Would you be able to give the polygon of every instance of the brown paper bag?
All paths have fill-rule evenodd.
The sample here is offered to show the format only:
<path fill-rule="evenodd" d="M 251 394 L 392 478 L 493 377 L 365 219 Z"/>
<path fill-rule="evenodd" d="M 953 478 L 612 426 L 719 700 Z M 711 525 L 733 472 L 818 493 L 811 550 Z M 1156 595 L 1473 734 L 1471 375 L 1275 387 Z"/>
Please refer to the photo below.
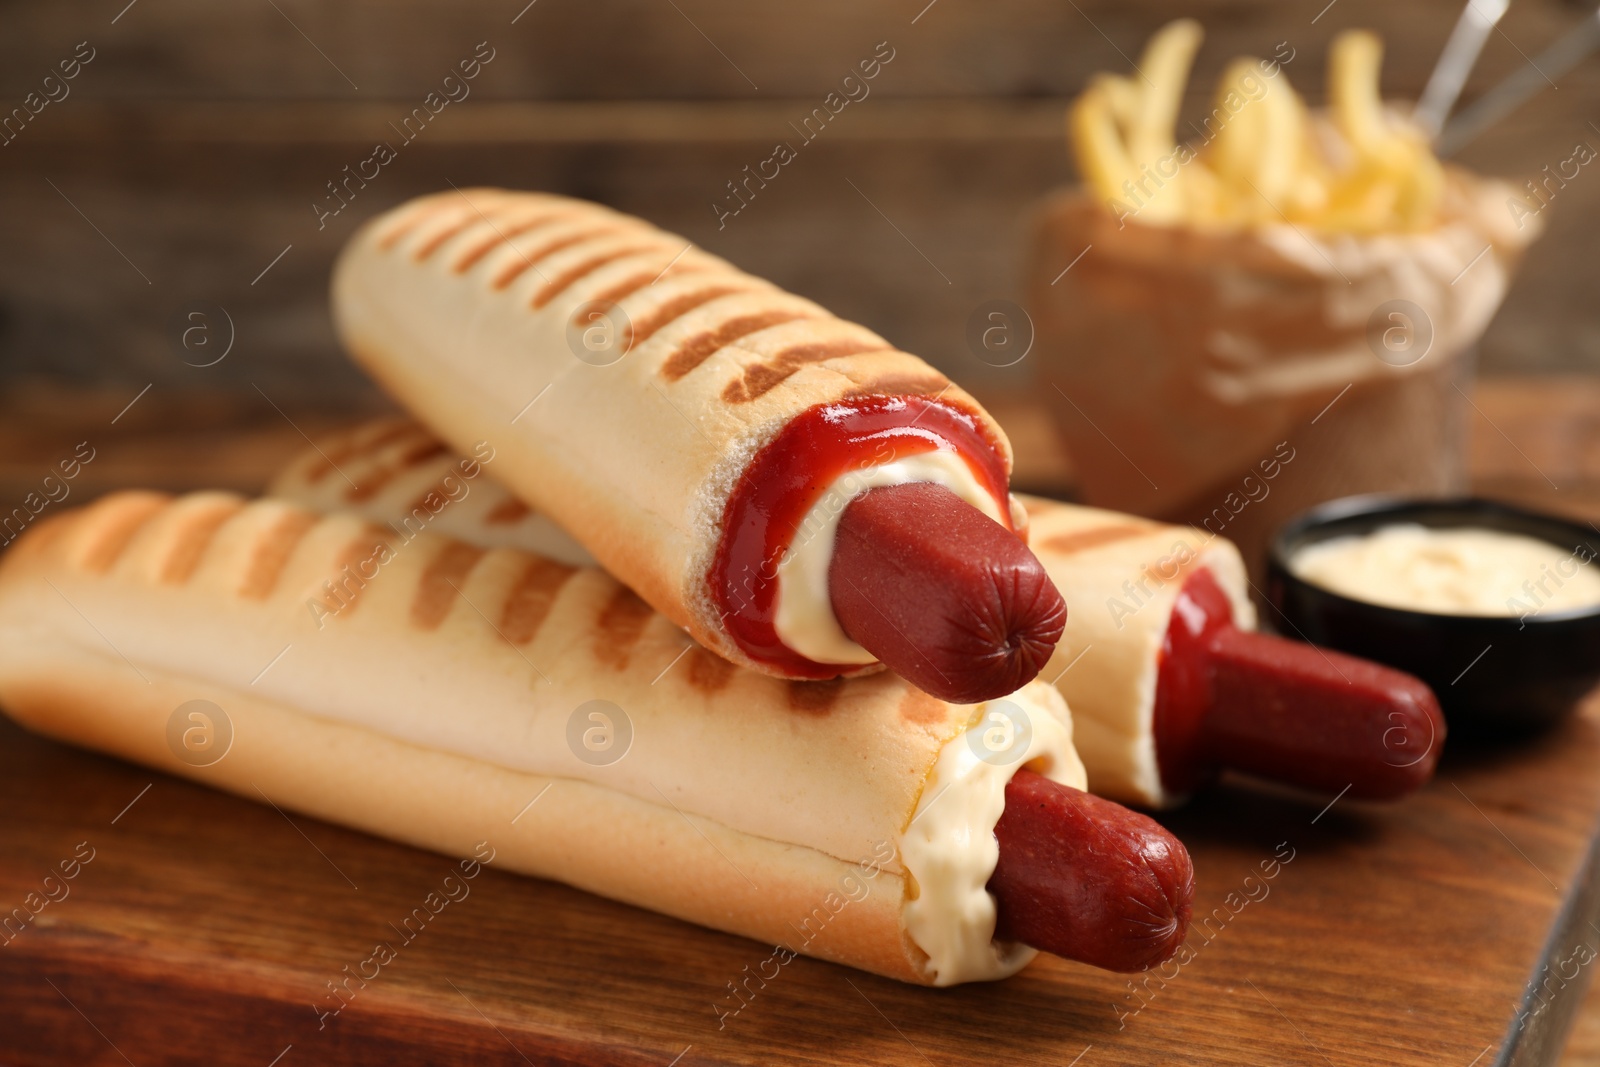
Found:
<path fill-rule="evenodd" d="M 1240 542 L 1254 574 L 1260 575 L 1265 540 L 1288 515 L 1326 499 L 1359 492 L 1450 493 L 1465 489 L 1464 441 L 1474 346 L 1504 296 L 1513 268 L 1537 226 L 1518 227 L 1507 205 L 1511 187 L 1450 169 L 1440 226 L 1427 232 L 1373 235 L 1321 234 L 1288 224 L 1228 233 L 1119 221 L 1085 193 L 1071 189 L 1049 199 L 1037 219 L 1027 276 L 1042 394 L 1050 401 L 1088 503 L 1174 521 L 1191 522 Z"/>

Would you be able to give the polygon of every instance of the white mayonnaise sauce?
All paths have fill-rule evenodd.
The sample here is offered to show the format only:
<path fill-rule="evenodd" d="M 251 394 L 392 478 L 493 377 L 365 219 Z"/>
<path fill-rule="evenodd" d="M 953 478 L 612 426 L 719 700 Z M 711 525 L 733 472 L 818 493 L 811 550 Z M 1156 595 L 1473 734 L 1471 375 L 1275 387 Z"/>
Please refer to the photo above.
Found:
<path fill-rule="evenodd" d="M 1086 788 L 1086 775 L 1072 742 L 1071 722 L 1065 703 L 1054 689 L 1036 681 L 1008 697 L 980 705 L 974 725 L 946 743 L 923 788 L 917 809 L 899 842 L 900 859 L 909 876 L 907 891 L 916 894 L 904 905 L 903 920 L 908 937 L 927 954 L 932 983 L 939 986 L 1009 977 L 1031 961 L 1037 951 L 1025 945 L 994 941 L 998 906 L 986 888 L 999 860 L 999 847 L 993 831 L 1004 809 L 1006 783 L 1023 767 L 1078 789 Z"/>
<path fill-rule="evenodd" d="M 955 451 L 937 450 L 844 474 L 835 480 L 808 511 L 777 569 L 778 586 L 774 624 L 777 636 L 792 650 L 814 661 L 831 664 L 871 664 L 877 658 L 847 636 L 834 615 L 829 590 L 829 574 L 839 522 L 845 507 L 857 496 L 871 488 L 918 482 L 933 482 L 947 488 L 997 522 L 1005 523 L 999 505 L 980 483 L 966 462 Z"/>
<path fill-rule="evenodd" d="M 1392 524 L 1367 534 L 1338 537 L 1302 548 L 1289 563 L 1292 571 L 1302 579 L 1345 596 L 1378 605 L 1443 614 L 1475 616 L 1516 616 L 1600 606 L 1600 572 L 1590 565 L 1593 557 L 1586 547 L 1569 548 L 1537 538 L 1480 528 L 1429 528 L 1414 524 Z"/>

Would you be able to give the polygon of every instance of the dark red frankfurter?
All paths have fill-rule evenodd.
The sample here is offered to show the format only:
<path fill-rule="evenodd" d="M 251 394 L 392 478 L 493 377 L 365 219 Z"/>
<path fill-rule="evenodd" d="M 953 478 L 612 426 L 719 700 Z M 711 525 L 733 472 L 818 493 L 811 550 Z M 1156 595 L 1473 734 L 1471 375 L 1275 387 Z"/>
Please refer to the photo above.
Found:
<path fill-rule="evenodd" d="M 999 906 L 996 936 L 1105 969 L 1124 972 L 1147 969 L 1169 959 L 1184 942 L 1191 911 L 1195 874 L 1185 846 L 1151 818 L 1023 769 L 1007 784 L 1005 809 L 995 829 L 1001 856 L 987 887 Z"/>
<path fill-rule="evenodd" d="M 956 406 L 921 396 L 877 396 L 820 406 L 795 418 L 753 458 L 729 498 L 723 521 L 723 537 L 710 573 L 712 591 L 730 635 L 751 659 L 793 677 L 828 678 L 860 670 L 862 664 L 813 660 L 785 642 L 777 623 L 780 580 L 792 548 L 822 534 L 806 527 L 831 508 L 838 520 L 827 584 L 833 616 L 847 637 L 889 668 L 940 699 L 968 704 L 1007 695 L 1038 675 L 1063 630 L 1066 608 L 1042 567 L 1013 529 L 1006 460 L 980 419 Z M 871 488 L 869 473 L 888 464 L 924 458 L 935 452 L 958 459 L 958 473 L 990 503 L 998 521 L 952 491 L 927 480 Z"/>
<path fill-rule="evenodd" d="M 1415 676 L 1330 650 L 1235 628 L 1228 599 L 1208 570 L 1198 570 L 1185 581 L 1168 625 L 1158 677 L 1154 719 L 1157 759 L 1165 789 L 1186 794 L 1226 767 L 1297 786 L 1364 799 L 1393 799 L 1415 790 L 1432 776 L 1445 735 L 1445 724 L 1434 693 Z"/>
<path fill-rule="evenodd" d="M 923 690 L 955 703 L 973 703 L 1012 693 L 1034 678 L 1048 661 L 1065 625 L 1067 607 L 1034 554 L 1014 535 L 945 488 L 929 482 L 870 489 L 845 508 L 835 542 L 829 585 L 834 612 L 846 633 L 892 669 Z"/>

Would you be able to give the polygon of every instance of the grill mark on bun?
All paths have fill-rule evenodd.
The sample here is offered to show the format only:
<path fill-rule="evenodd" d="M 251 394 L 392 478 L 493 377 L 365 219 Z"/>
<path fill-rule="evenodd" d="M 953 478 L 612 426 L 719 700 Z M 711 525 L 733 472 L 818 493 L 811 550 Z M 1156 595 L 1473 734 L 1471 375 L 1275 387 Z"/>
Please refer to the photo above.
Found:
<path fill-rule="evenodd" d="M 684 340 L 662 365 L 660 373 L 667 382 L 675 382 L 695 369 L 716 352 L 746 336 L 776 325 L 808 317 L 807 313 L 796 309 L 774 309 L 731 319 L 714 328 L 696 334 Z"/>
<path fill-rule="evenodd" d="M 378 247 L 384 251 L 391 251 L 405 237 L 416 230 L 418 226 L 428 219 L 435 217 L 440 211 L 444 210 L 445 203 L 443 197 L 436 197 L 417 205 L 412 212 L 395 224 L 393 228 L 378 239 Z"/>
<path fill-rule="evenodd" d="M 842 357 L 872 352 L 893 350 L 878 340 L 845 338 L 797 345 L 781 351 L 766 362 L 746 367 L 741 378 L 729 383 L 722 393 L 723 400 L 731 404 L 750 402 L 762 396 L 785 381 L 806 365 Z"/>
<path fill-rule="evenodd" d="M 255 541 L 238 594 L 247 599 L 264 600 L 273 592 L 282 573 L 296 549 L 318 520 L 314 514 L 297 509 L 284 510 L 273 525 L 261 533 Z"/>
<path fill-rule="evenodd" d="M 338 555 L 333 572 L 327 580 L 329 586 L 322 586 L 323 603 L 332 613 L 342 615 L 352 612 L 358 607 L 365 589 L 378 575 L 386 551 L 389 547 L 389 530 L 375 524 L 369 524 L 362 533 L 345 544 Z"/>
<path fill-rule="evenodd" d="M 484 240 L 465 251 L 452 266 L 453 273 L 463 274 L 496 249 L 507 244 L 516 237 L 547 224 L 572 218 L 571 212 L 553 209 L 506 227 L 495 227 L 492 235 L 486 236 Z"/>
<path fill-rule="evenodd" d="M 172 541 L 161 569 L 160 581 L 170 584 L 184 584 L 191 578 L 222 525 L 241 511 L 245 505 L 240 501 L 217 502 L 206 509 L 191 512 L 172 533 Z"/>
<path fill-rule="evenodd" d="M 722 296 L 751 290 L 754 286 L 750 284 L 724 284 L 716 285 L 679 295 L 665 302 L 652 312 L 633 323 L 633 348 L 641 345 L 660 329 L 698 307 Z"/>
<path fill-rule="evenodd" d="M 1061 533 L 1044 539 L 1040 547 L 1058 554 L 1069 555 L 1145 535 L 1159 528 L 1156 524 L 1142 523 L 1121 523 Z"/>
<path fill-rule="evenodd" d="M 701 272 L 707 269 L 703 264 L 676 262 L 657 272 L 645 271 L 632 276 L 592 298 L 595 303 L 613 304 L 671 274 L 681 274 Z"/>
<path fill-rule="evenodd" d="M 689 685 L 706 694 L 715 693 L 726 687 L 733 678 L 736 668 L 730 661 L 701 647 L 695 647 L 687 656 L 687 669 Z"/>
<path fill-rule="evenodd" d="M 18 547 L 12 551 L 19 555 L 28 552 L 38 555 L 47 554 L 65 534 L 84 518 L 84 513 L 78 509 L 49 515 L 35 521 L 19 536 L 24 539 L 16 543 Z"/>
<path fill-rule="evenodd" d="M 479 221 L 483 221 L 483 217 L 475 211 L 470 214 L 466 214 L 456 223 L 429 237 L 413 254 L 414 261 L 420 263 L 426 261 L 440 247 L 449 240 L 463 232 Z"/>
<path fill-rule="evenodd" d="M 544 307 L 556 296 L 590 274 L 610 263 L 631 256 L 655 250 L 656 245 L 634 245 L 594 255 L 580 262 L 547 282 L 534 296 L 530 305 L 534 310 Z"/>
<path fill-rule="evenodd" d="M 520 499 L 512 496 L 508 496 L 490 510 L 485 519 L 486 525 L 514 524 L 532 514 L 532 509 Z"/>
<path fill-rule="evenodd" d="M 434 630 L 440 626 L 459 594 L 459 588 L 473 568 L 485 553 L 484 549 L 460 542 L 450 541 L 430 560 L 422 574 L 410 607 L 410 617 L 413 624 L 423 630 Z"/>
<path fill-rule="evenodd" d="M 344 496 L 348 503 L 361 503 L 371 500 L 395 478 L 407 471 L 427 461 L 449 453 L 450 449 L 443 443 L 433 439 L 424 439 L 411 446 L 392 464 L 377 466 L 365 473 L 356 484 L 345 489 Z"/>
<path fill-rule="evenodd" d="M 806 681 L 792 680 L 786 683 L 788 707 L 793 711 L 816 716 L 825 716 L 831 713 L 845 683 L 843 677 L 820 681 Z"/>
<path fill-rule="evenodd" d="M 382 447 L 407 438 L 426 436 L 426 431 L 416 423 L 403 418 L 390 422 L 386 422 L 369 437 L 364 435 L 371 428 L 365 427 L 347 432 L 337 439 L 330 448 L 319 452 L 319 458 L 306 473 L 306 481 L 310 484 L 317 484 L 337 469 L 339 464 L 360 457 L 369 457 Z"/>
<path fill-rule="evenodd" d="M 406 523 L 415 518 L 418 511 L 424 512 L 424 524 L 429 521 L 448 506 L 451 500 L 443 482 L 447 474 L 431 485 L 409 506 L 401 520 L 402 524 Z M 437 500 L 437 506 L 429 501 Z"/>
<path fill-rule="evenodd" d="M 915 687 L 908 687 L 908 691 L 898 706 L 898 715 L 904 721 L 919 725 L 932 725 L 943 721 L 946 715 L 945 703 Z"/>
<path fill-rule="evenodd" d="M 397 461 L 396 468 L 403 472 L 411 469 L 439 456 L 450 452 L 448 446 L 436 439 L 430 439 L 419 443 L 406 451 Z"/>
<path fill-rule="evenodd" d="M 593 650 L 597 659 L 619 671 L 626 667 L 633 649 L 639 641 L 647 624 L 654 616 L 654 611 L 628 587 L 619 587 L 611 596 L 599 615 Z"/>
<path fill-rule="evenodd" d="M 599 304 L 614 304 L 649 284 L 666 273 L 664 271 L 656 274 L 641 272 L 631 276 L 592 298 L 593 302 Z"/>
<path fill-rule="evenodd" d="M 89 573 L 104 573 L 110 570 L 125 551 L 137 532 L 159 511 L 170 505 L 170 498 L 152 494 L 120 494 L 88 513 L 92 526 L 96 528 L 93 538 L 82 552 L 80 567 Z"/>
<path fill-rule="evenodd" d="M 537 636 L 560 590 L 575 572 L 574 568 L 538 557 L 529 556 L 522 572 L 513 584 L 501 610 L 498 628 L 507 641 L 515 645 L 526 644 Z"/>
<path fill-rule="evenodd" d="M 537 270 L 538 262 L 558 252 L 581 243 L 611 234 L 618 228 L 615 224 L 607 224 L 557 238 L 531 250 L 520 252 L 518 260 L 510 265 L 491 281 L 491 289 L 501 292 L 516 281 L 522 274 L 531 269 Z"/>

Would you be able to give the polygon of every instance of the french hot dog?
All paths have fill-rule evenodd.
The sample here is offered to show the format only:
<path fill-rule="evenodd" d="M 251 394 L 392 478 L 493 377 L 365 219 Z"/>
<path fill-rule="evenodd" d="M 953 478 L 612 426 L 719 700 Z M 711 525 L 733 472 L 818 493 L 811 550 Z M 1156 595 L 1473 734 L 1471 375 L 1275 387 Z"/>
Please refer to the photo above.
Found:
<path fill-rule="evenodd" d="M 1195 528 L 1162 524 L 1109 511 L 1026 498 L 1035 549 L 1057 585 L 1071 591 L 1076 604 L 1054 658 L 1044 671 L 1073 706 L 1092 791 L 1127 802 L 1156 807 L 1174 805 L 1225 767 L 1326 793 L 1361 799 L 1392 799 L 1417 789 L 1432 776 L 1446 733 L 1435 695 L 1413 676 L 1332 651 L 1254 631 L 1255 618 L 1244 565 L 1233 543 Z"/>
<path fill-rule="evenodd" d="M 1003 432 L 973 399 L 918 358 L 637 219 L 585 202 L 552 196 L 479 189 L 421 197 L 372 220 L 349 242 L 334 272 L 333 309 L 341 337 L 356 360 L 410 411 L 460 451 L 489 440 L 501 456 L 496 472 L 518 495 L 562 524 L 606 568 L 707 647 L 733 661 L 780 677 L 819 679 L 862 673 L 881 662 L 943 698 L 968 702 L 1002 696 L 1041 667 L 1060 599 L 1025 594 L 1040 577 L 995 584 L 988 596 L 1000 609 L 966 627 L 970 638 L 959 645 L 909 648 L 888 626 L 859 624 L 883 605 L 857 609 L 850 629 L 831 603 L 829 574 L 836 530 L 852 499 L 872 488 L 892 494 L 908 483 L 938 483 L 965 502 L 943 519 L 952 538 L 984 516 L 1013 535 L 1021 532 L 1008 490 L 1011 454 Z M 891 522 L 871 524 L 880 557 L 908 557 L 925 545 L 927 532 Z M 924 585 L 902 590 L 922 616 L 951 610 Z M 962 560 L 959 583 L 982 583 L 983 562 Z M 1034 574 L 1024 548 L 1004 557 Z"/>
<path fill-rule="evenodd" d="M 1152 808 L 1173 805 L 1226 767 L 1323 791 L 1370 799 L 1389 799 L 1416 789 L 1431 776 L 1445 737 L 1444 723 L 1432 694 L 1415 678 L 1377 665 L 1254 631 L 1255 617 L 1242 561 L 1233 543 L 1195 529 L 1031 497 L 1019 497 L 1027 510 L 1035 556 L 1060 589 L 1069 590 L 1076 604 L 1043 677 L 1059 688 L 1073 709 L 1091 792 Z M 381 492 L 355 501 L 353 489 L 309 482 L 323 462 L 310 451 L 286 467 L 271 491 L 316 507 L 356 507 L 378 522 L 429 514 L 405 507 L 418 487 L 437 483 L 453 461 L 442 457 L 418 460 L 404 493 Z M 358 483 L 382 476 L 405 446 L 382 443 L 386 424 L 373 424 L 339 434 L 327 446 L 347 456 L 348 473 Z M 511 494 L 485 478 L 482 503 L 440 511 L 437 522 L 454 536 L 487 544 L 480 513 L 505 506 Z M 540 552 L 576 550 L 560 528 L 546 521 L 520 542 Z M 1184 631 L 1184 619 L 1198 620 L 1195 641 Z"/>
<path fill-rule="evenodd" d="M 1070 912 L 1117 917 L 1149 896 L 1136 883 L 1153 866 L 1164 884 L 1184 885 L 1188 867 L 1180 844 L 1100 834 L 1092 848 L 1071 843 L 1117 813 L 1086 806 L 1065 703 L 1043 682 L 979 706 L 943 703 L 891 674 L 824 682 L 786 681 L 738 669 L 700 647 L 603 571 L 570 567 L 524 552 L 467 545 L 426 531 L 410 535 L 345 514 L 320 516 L 280 500 L 122 492 L 34 526 L 0 560 L 0 706 L 35 730 L 418 846 L 466 854 L 487 839 L 499 865 L 911 982 L 942 985 L 1011 975 L 1033 957 L 1032 930 L 1057 953 L 1128 969 L 1156 962 L 1144 940 L 1088 931 Z M 195 701 L 209 701 L 232 740 L 212 761 L 187 759 L 171 724 Z M 1016 774 L 1042 809 L 996 837 Z M 996 940 L 999 909 L 987 885 L 1035 887 Z M 1042 883 L 1035 857 L 1055 855 L 1077 866 Z M 1187 895 L 1171 897 L 1173 915 L 1186 916 Z"/>
<path fill-rule="evenodd" d="M 1445 726 L 1435 696 L 1421 679 L 1361 658 L 1235 627 L 1227 599 L 1209 571 L 1201 569 L 1184 580 L 1163 648 L 1154 713 L 1157 758 L 1168 790 L 1187 792 L 1224 766 L 1328 793 L 1347 794 L 1357 799 L 1393 799 L 1416 790 L 1431 777 L 1440 752 Z"/>

